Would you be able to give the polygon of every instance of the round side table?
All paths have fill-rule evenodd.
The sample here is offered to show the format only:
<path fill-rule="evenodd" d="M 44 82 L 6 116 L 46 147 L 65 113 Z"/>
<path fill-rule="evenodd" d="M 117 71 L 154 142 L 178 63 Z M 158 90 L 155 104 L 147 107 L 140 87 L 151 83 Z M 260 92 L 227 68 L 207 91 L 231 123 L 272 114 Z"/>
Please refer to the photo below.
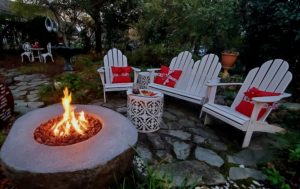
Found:
<path fill-rule="evenodd" d="M 160 124 L 162 120 L 163 108 L 164 101 L 163 100 L 164 96 L 161 92 L 155 91 L 151 91 L 157 94 L 156 95 L 152 97 L 133 94 L 131 89 L 130 88 L 127 92 L 127 116 L 130 121 L 131 121 L 138 131 L 144 133 L 158 131 L 156 130 L 160 129 Z"/>
<path fill-rule="evenodd" d="M 137 82 L 139 85 L 140 89 L 147 89 L 148 87 L 149 82 L 150 84 L 150 72 L 140 72 L 138 76 L 138 78 Z"/>

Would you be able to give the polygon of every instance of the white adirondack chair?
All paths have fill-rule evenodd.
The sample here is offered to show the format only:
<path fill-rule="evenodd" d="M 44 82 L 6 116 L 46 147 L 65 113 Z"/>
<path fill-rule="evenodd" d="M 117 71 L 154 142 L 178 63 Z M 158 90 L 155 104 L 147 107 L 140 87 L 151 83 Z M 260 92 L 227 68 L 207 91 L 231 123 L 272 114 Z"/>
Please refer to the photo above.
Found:
<path fill-rule="evenodd" d="M 121 67 L 125 67 L 128 66 L 127 61 L 127 56 L 123 55 L 121 51 L 115 48 L 111 49 L 110 49 L 104 57 L 104 67 L 99 68 L 97 71 L 99 72 L 102 83 L 103 84 L 104 102 L 106 102 L 106 91 L 125 91 L 130 88 L 132 88 L 133 83 L 112 83 L 113 76 L 111 68 L 113 66 Z M 132 68 L 134 72 L 134 83 L 138 82 L 137 81 L 138 74 L 140 71 L 140 69 L 132 67 Z"/>
<path fill-rule="evenodd" d="M 31 62 L 33 59 L 33 53 L 31 49 L 31 44 L 29 42 L 25 42 L 22 46 L 22 47 L 24 51 L 25 52 L 21 53 L 21 60 L 23 63 L 24 57 L 25 56 L 27 56 L 29 61 Z"/>
<path fill-rule="evenodd" d="M 49 52 L 41 54 L 42 60 L 42 62 L 43 60 L 45 64 L 46 63 L 48 55 L 51 59 L 53 63 L 54 62 L 53 57 L 51 51 L 51 44 L 50 41 L 47 45 L 47 51 Z"/>
<path fill-rule="evenodd" d="M 204 112 L 223 121 L 236 128 L 245 132 L 246 132 L 242 145 L 243 148 L 248 147 L 252 136 L 253 132 L 265 132 L 272 133 L 281 132 L 285 130 L 277 126 L 268 124 L 266 121 L 267 116 L 269 115 L 272 109 L 271 107 L 267 108 L 266 112 L 258 121 L 257 118 L 259 113 L 262 107 L 269 103 L 277 102 L 283 98 L 291 96 L 289 95 L 291 94 L 283 93 L 292 79 L 292 74 L 288 70 L 289 66 L 287 62 L 281 59 L 277 59 L 273 60 L 266 61 L 259 69 L 258 67 L 251 70 L 248 74 L 244 82 L 245 83 L 212 83 L 208 84 L 209 88 L 209 101 L 202 108 L 200 116 Z M 282 93 L 280 96 L 260 97 L 251 98 L 254 103 L 254 107 L 250 118 L 236 111 L 235 108 L 241 101 L 244 97 L 244 92 L 253 87 L 255 87 L 259 89 L 264 91 Z M 215 104 L 214 101 L 217 87 L 222 85 L 230 86 L 235 85 L 242 85 L 230 108 L 226 106 Z M 206 114 L 204 123 L 206 124 L 208 122 Z"/>
<path fill-rule="evenodd" d="M 178 69 L 183 71 L 174 88 L 154 83 L 155 70 L 156 71 L 160 69 L 147 69 L 151 72 L 150 81 L 148 87 L 152 89 L 160 91 L 167 95 L 198 104 L 204 104 L 207 99 L 207 87 L 205 84 L 209 81 L 214 80 L 215 82 L 219 81 L 218 75 L 221 69 L 221 64 L 219 63 L 219 59 L 217 55 L 211 54 L 205 55 L 202 59 L 195 62 L 192 58 L 192 54 L 186 51 L 180 53 L 177 57 L 173 58 L 169 67 L 172 70 Z"/>

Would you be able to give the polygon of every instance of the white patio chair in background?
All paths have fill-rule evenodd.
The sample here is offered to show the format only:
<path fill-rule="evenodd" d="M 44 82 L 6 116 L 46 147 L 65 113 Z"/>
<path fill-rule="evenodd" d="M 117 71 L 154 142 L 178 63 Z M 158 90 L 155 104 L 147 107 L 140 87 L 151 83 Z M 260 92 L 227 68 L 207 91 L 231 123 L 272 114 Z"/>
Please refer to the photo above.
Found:
<path fill-rule="evenodd" d="M 266 62 L 260 67 L 255 68 L 250 71 L 247 76 L 232 104 L 230 107 L 216 104 L 214 102 L 217 86 L 225 85 L 229 86 L 236 85 L 242 85 L 239 83 L 212 83 L 208 84 L 209 90 L 209 101 L 203 107 L 200 115 L 205 113 L 221 120 L 234 127 L 245 132 L 245 136 L 241 147 L 248 147 L 252 136 L 253 132 L 260 132 L 275 133 L 284 131 L 284 129 L 274 125 L 269 124 L 265 121 L 272 109 L 271 103 L 277 102 L 283 98 L 291 96 L 289 95 L 291 94 L 283 93 L 292 79 L 292 75 L 290 71 L 288 71 L 289 66 L 287 62 L 281 59 L 276 59 L 274 60 L 270 60 Z M 245 97 L 244 92 L 254 87 L 262 91 L 281 93 L 279 96 L 275 96 L 255 97 L 251 99 L 254 106 L 250 117 L 247 116 L 235 110 L 236 108 Z M 261 112 L 262 108 L 264 108 L 267 105 L 265 113 Z M 206 114 L 204 124 L 208 122 Z"/>
<path fill-rule="evenodd" d="M 104 102 L 106 102 L 106 92 L 109 91 L 125 91 L 133 86 L 133 82 L 129 83 L 112 83 L 113 79 L 112 68 L 111 69 L 112 66 L 119 67 L 126 67 L 128 66 L 127 61 L 127 56 L 123 55 L 121 51 L 115 48 L 111 48 L 104 57 L 104 67 L 99 68 L 97 71 L 99 72 L 102 83 L 103 84 Z M 140 71 L 140 69 L 132 67 L 132 68 L 134 72 L 134 80 L 135 84 L 137 82 L 138 74 Z"/>
<path fill-rule="evenodd" d="M 33 59 L 33 53 L 31 49 L 31 44 L 29 42 L 25 42 L 22 46 L 22 47 L 24 51 L 25 52 L 21 53 L 21 59 L 23 64 L 24 58 L 24 56 L 28 56 L 27 57 L 30 62 L 33 61 L 34 57 Z"/>
<path fill-rule="evenodd" d="M 45 63 L 47 62 L 47 57 L 49 56 L 51 58 L 52 62 L 54 62 L 53 57 L 51 51 L 51 44 L 50 41 L 47 45 L 47 51 L 49 52 L 41 54 L 42 61 Z"/>

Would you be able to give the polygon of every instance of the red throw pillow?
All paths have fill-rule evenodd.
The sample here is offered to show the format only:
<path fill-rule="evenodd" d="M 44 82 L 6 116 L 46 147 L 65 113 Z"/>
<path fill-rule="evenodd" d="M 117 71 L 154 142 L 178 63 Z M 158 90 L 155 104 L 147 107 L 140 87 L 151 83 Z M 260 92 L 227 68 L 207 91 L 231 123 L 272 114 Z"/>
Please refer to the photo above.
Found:
<path fill-rule="evenodd" d="M 255 105 L 251 102 L 244 100 L 242 100 L 236 107 L 235 109 L 242 114 L 247 116 L 250 117 L 252 113 L 254 106 Z M 266 108 L 262 108 L 259 113 L 257 119 L 258 120 L 265 114 L 266 110 Z"/>
<path fill-rule="evenodd" d="M 251 116 L 254 106 L 253 102 L 250 100 L 255 97 L 275 96 L 277 96 L 281 94 L 279 93 L 264 91 L 260 90 L 255 87 L 252 87 L 244 93 L 246 98 L 247 96 L 248 98 L 248 100 L 243 100 L 237 105 L 235 109 L 239 112 L 249 117 Z M 262 108 L 259 113 L 257 119 L 258 120 L 264 115 L 267 109 L 268 108 Z M 267 104 L 271 105 L 274 103 L 269 103 Z"/>
<path fill-rule="evenodd" d="M 131 83 L 130 73 L 132 70 L 133 69 L 129 66 L 125 67 L 116 67 L 112 66 L 111 68 L 112 70 L 113 78 L 112 83 Z"/>
<path fill-rule="evenodd" d="M 169 68 L 165 66 L 161 66 L 160 70 L 160 74 L 159 72 L 158 76 L 155 77 L 154 82 L 155 83 L 163 85 L 164 81 L 167 79 L 167 75 L 169 71 Z"/>
<path fill-rule="evenodd" d="M 252 89 L 247 90 L 244 94 L 251 99 L 255 97 L 273 96 L 277 96 L 281 94 L 280 93 L 272 92 L 264 91 L 260 90 L 255 87 L 250 88 Z"/>
<path fill-rule="evenodd" d="M 160 73 L 155 77 L 154 82 L 155 83 L 163 85 L 174 88 L 174 87 L 176 84 L 176 83 L 180 77 L 182 73 L 182 71 L 180 70 L 171 70 L 167 67 L 165 66 L 161 66 Z"/>

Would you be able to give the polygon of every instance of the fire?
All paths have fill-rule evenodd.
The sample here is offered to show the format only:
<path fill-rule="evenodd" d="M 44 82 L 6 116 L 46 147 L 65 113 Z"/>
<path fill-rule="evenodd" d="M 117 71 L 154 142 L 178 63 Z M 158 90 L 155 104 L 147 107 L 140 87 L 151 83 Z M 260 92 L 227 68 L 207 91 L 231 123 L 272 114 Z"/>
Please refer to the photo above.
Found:
<path fill-rule="evenodd" d="M 75 108 L 71 106 L 71 102 L 72 98 L 67 88 L 65 88 L 63 92 L 64 93 L 64 97 L 62 99 L 62 104 L 64 109 L 63 118 L 57 123 L 52 126 L 52 129 L 55 136 L 66 136 L 70 135 L 72 130 L 82 135 L 84 135 L 85 131 L 88 129 L 89 123 L 85 117 L 84 113 L 82 110 L 79 114 L 79 116 L 75 114 L 74 109 L 75 111 Z"/>

